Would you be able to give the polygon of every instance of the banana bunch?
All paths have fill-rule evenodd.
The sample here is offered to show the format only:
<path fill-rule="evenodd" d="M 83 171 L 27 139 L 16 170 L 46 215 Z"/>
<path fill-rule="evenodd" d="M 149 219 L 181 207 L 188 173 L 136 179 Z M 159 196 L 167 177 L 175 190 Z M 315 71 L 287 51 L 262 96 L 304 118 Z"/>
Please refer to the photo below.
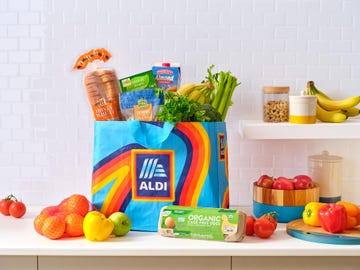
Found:
<path fill-rule="evenodd" d="M 338 123 L 344 122 L 348 117 L 352 117 L 360 115 L 360 110 L 356 107 L 360 102 L 360 96 L 353 96 L 345 99 L 339 100 L 334 100 L 329 97 L 324 93 L 316 88 L 313 81 L 309 81 L 307 84 L 306 94 L 311 95 L 317 95 L 317 100 L 316 115 L 319 120 L 323 122 Z"/>
<path fill-rule="evenodd" d="M 177 91 L 178 94 L 187 96 L 189 100 L 197 101 L 201 104 L 210 104 L 213 98 L 213 89 L 207 84 L 201 84 L 189 83 L 180 87 Z"/>

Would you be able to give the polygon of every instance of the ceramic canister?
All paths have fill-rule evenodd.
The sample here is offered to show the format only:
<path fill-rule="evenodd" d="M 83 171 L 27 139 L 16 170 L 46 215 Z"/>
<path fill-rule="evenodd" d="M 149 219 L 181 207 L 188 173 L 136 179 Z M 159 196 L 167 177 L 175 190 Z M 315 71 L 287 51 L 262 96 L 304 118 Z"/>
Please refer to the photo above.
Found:
<path fill-rule="evenodd" d="M 342 157 L 331 155 L 330 156 L 328 151 L 323 151 L 321 155 L 317 155 L 309 156 L 308 161 L 308 174 L 315 182 L 319 184 L 320 190 L 319 201 L 327 203 L 334 202 L 341 200 L 342 184 Z"/>
<path fill-rule="evenodd" d="M 301 95 L 299 96 L 290 96 L 289 99 L 290 102 L 289 107 L 289 121 L 290 123 L 299 124 L 312 124 L 316 123 L 316 107 L 317 97 L 314 95 Z"/>

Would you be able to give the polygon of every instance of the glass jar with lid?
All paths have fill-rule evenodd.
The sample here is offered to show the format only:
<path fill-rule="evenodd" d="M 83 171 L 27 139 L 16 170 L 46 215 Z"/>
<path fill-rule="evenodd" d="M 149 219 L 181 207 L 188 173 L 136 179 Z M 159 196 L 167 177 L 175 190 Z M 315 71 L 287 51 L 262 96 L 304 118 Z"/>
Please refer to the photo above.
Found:
<path fill-rule="evenodd" d="M 263 122 L 289 122 L 289 86 L 263 86 Z"/>

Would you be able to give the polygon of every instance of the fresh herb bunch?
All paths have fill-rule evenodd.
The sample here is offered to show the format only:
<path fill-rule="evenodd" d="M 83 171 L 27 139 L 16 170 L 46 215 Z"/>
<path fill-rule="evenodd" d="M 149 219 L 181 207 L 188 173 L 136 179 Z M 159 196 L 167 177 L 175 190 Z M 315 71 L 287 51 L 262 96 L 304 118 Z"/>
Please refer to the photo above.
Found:
<path fill-rule="evenodd" d="M 177 94 L 176 92 L 166 92 L 164 98 L 164 103 L 161 108 L 157 115 L 158 120 L 164 122 L 176 123 L 179 122 L 204 122 L 209 120 L 207 116 L 205 115 L 205 111 L 200 109 L 200 103 L 196 101 L 189 100 L 187 96 Z"/>

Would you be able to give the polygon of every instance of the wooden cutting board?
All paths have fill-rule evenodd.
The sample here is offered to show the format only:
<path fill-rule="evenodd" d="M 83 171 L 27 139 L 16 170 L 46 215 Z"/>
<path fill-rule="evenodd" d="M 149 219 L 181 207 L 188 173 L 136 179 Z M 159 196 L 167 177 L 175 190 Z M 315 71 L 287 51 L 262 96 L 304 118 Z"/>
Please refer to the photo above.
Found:
<path fill-rule="evenodd" d="M 353 245 L 360 245 L 360 227 L 358 226 L 353 229 L 344 231 L 343 233 L 330 233 L 324 230 L 320 227 L 315 227 L 305 224 L 302 219 L 298 219 L 288 223 L 286 227 L 288 234 L 296 238 L 308 241 L 315 242 L 330 244 Z"/>

